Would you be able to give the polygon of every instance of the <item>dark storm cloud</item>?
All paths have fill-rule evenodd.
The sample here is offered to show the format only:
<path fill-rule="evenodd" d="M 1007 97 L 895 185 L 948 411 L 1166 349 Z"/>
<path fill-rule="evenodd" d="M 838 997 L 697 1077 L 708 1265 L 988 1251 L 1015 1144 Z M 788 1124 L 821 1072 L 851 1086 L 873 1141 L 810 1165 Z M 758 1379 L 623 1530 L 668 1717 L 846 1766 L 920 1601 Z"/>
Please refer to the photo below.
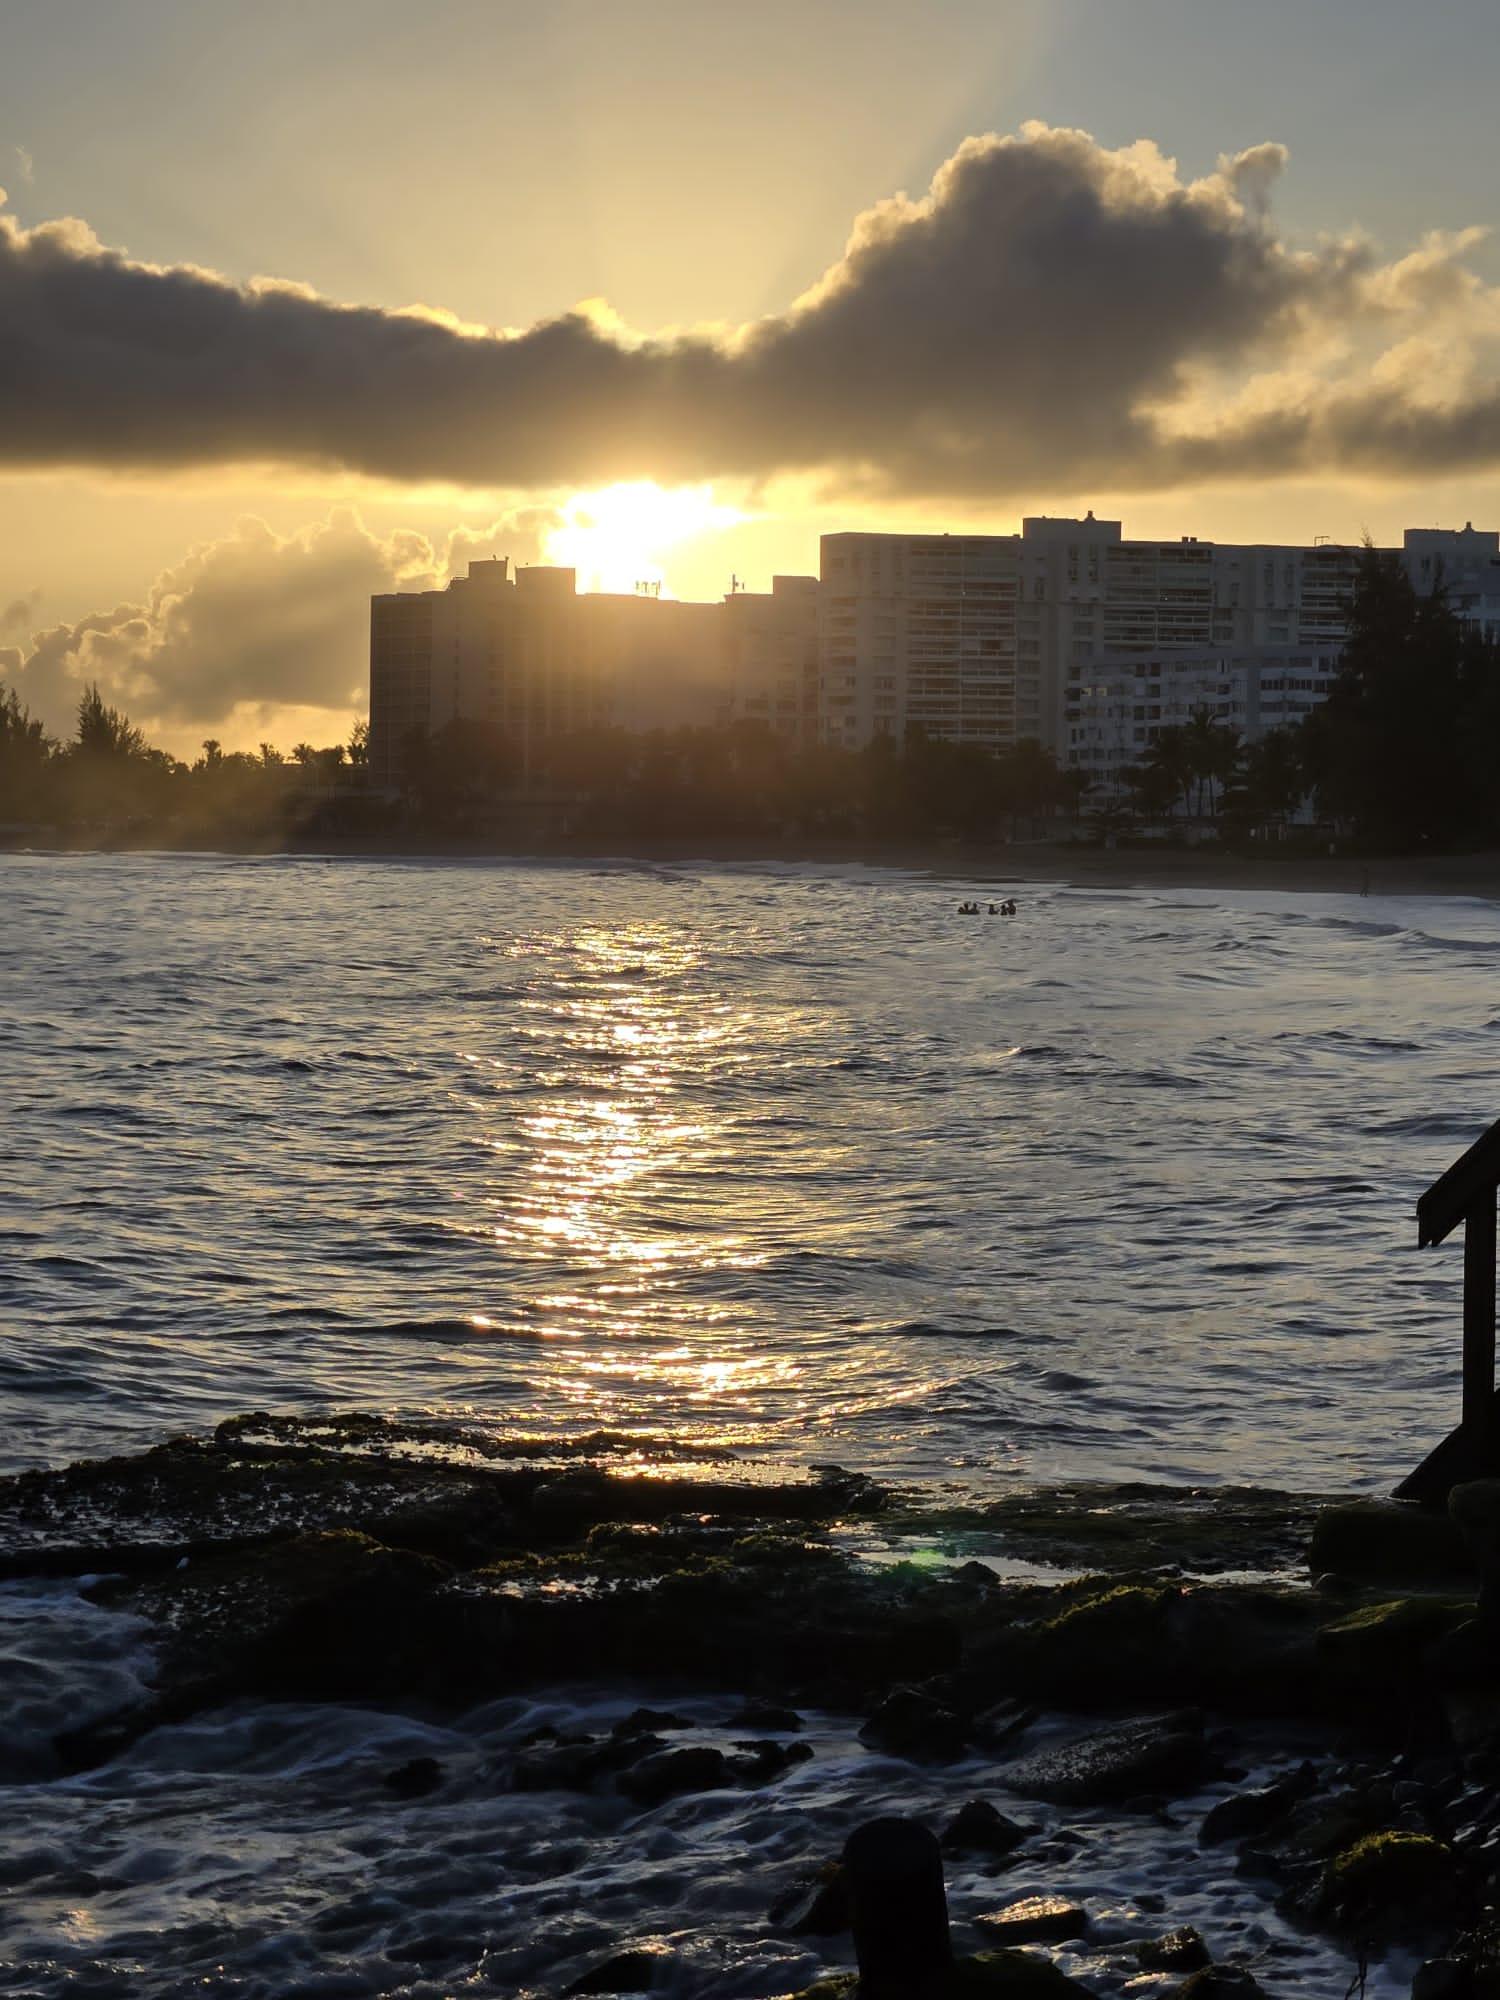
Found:
<path fill-rule="evenodd" d="M 745 327 L 638 340 L 581 311 L 509 335 L 465 329 L 435 314 L 339 306 L 304 289 L 266 282 L 240 287 L 199 269 L 135 264 L 72 222 L 26 230 L 0 217 L 0 456 L 15 465 L 187 466 L 248 460 L 327 465 L 395 480 L 439 478 L 505 488 L 582 485 L 633 475 L 669 480 L 824 468 L 887 490 L 1008 494 L 1037 481 L 1135 486 L 1317 466 L 1400 471 L 1488 461 L 1498 449 L 1488 384 L 1434 407 L 1399 368 L 1362 380 L 1377 347 L 1424 313 L 1494 322 L 1492 298 L 1461 262 L 1471 238 L 1441 240 L 1389 267 L 1355 239 L 1294 251 L 1273 232 L 1268 197 L 1285 158 L 1276 146 L 1256 147 L 1190 184 L 1149 143 L 1110 152 L 1084 134 L 1029 126 L 1021 137 L 970 140 L 943 166 L 925 198 L 888 200 L 859 218 L 843 259 L 785 312 Z M 1243 388 L 1260 371 L 1275 387 L 1246 403 Z M 1336 352 L 1343 387 L 1334 392 L 1319 369 Z"/>

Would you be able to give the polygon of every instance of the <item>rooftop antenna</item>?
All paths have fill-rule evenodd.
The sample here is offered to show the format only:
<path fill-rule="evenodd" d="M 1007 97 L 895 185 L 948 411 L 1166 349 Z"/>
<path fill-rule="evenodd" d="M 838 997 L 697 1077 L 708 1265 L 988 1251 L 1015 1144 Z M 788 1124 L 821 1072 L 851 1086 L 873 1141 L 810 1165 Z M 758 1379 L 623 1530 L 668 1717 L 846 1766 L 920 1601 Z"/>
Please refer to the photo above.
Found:
<path fill-rule="evenodd" d="M 731 577 L 730 594 L 731 596 L 742 592 L 745 588 L 745 584 L 736 574 L 732 573 Z"/>

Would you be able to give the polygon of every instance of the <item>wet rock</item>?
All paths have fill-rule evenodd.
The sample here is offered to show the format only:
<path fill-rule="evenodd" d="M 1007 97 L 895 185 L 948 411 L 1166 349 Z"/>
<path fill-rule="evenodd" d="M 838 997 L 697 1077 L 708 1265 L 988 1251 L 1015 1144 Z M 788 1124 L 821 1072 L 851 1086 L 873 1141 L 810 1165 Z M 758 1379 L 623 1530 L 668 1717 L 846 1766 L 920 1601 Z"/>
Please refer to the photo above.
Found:
<path fill-rule="evenodd" d="M 917 1688 L 902 1687 L 894 1689 L 859 1731 L 861 1741 L 874 1748 L 908 1758 L 952 1759 L 962 1754 L 968 1735 L 960 1716 Z"/>
<path fill-rule="evenodd" d="M 1411 2000 L 1468 2000 L 1472 1989 L 1464 1966 L 1456 1958 L 1445 1957 L 1428 1960 L 1418 1967 L 1412 1981 Z"/>
<path fill-rule="evenodd" d="M 399 1799 L 408 1800 L 425 1796 L 440 1788 L 444 1780 L 444 1771 L 440 1761 L 431 1757 L 418 1757 L 410 1760 L 385 1774 L 383 1782 L 387 1790 Z"/>
<path fill-rule="evenodd" d="M 583 1468 L 570 1471 L 539 1484 L 530 1496 L 529 1512 L 531 1525 L 553 1533 L 605 1518 L 610 1511 L 610 1486 L 606 1475 L 593 1469 Z"/>
<path fill-rule="evenodd" d="M 1022 1950 L 1003 1949 L 957 1959 L 941 1980 L 924 1996 L 924 2000 L 1089 2000 L 1089 1989 L 1068 1977 L 1048 1960 Z M 794 1996 L 792 2000 L 857 2000 L 858 1978 L 852 1972 L 823 1979 Z"/>
<path fill-rule="evenodd" d="M 761 1739 L 740 1743 L 735 1746 L 739 1754 L 726 1760 L 733 1776 L 740 1783 L 755 1786 L 771 1782 L 799 1764 L 811 1760 L 815 1754 L 811 1746 L 800 1742 L 787 1744 Z"/>
<path fill-rule="evenodd" d="M 693 1726 L 688 1719 L 669 1711 L 659 1711 L 644 1707 L 638 1707 L 613 1726 L 612 1734 L 617 1738 L 636 1737 L 666 1730 L 680 1730 Z"/>
<path fill-rule="evenodd" d="M 1489 1752 L 1500 1746 L 1500 1687 L 1475 1685 L 1452 1690 L 1445 1696 L 1445 1710 L 1449 1732 L 1457 1750 L 1466 1754 Z"/>
<path fill-rule="evenodd" d="M 847 1874 L 841 1862 L 830 1862 L 813 1878 L 800 1878 L 773 1901 L 767 1920 L 787 1935 L 828 1937 L 846 1934 L 852 1927 L 852 1911 Z"/>
<path fill-rule="evenodd" d="M 1333 1571 L 1345 1576 L 1405 1580 L 1455 1577 L 1473 1574 L 1474 1562 L 1459 1526 L 1445 1515 L 1401 1501 L 1365 1500 L 1342 1503 L 1322 1509 L 1314 1524 L 1308 1558 L 1312 1572 Z"/>
<path fill-rule="evenodd" d="M 803 1719 L 795 1710 L 766 1703 L 750 1703 L 728 1719 L 727 1727 L 734 1730 L 761 1730 L 777 1733 L 795 1733 L 803 1728 Z"/>
<path fill-rule="evenodd" d="M 1007 1551 L 1071 1569 L 1118 1572 L 1174 1569 L 1203 1575 L 1218 1571 L 1268 1570 L 1296 1564 L 1304 1553 L 1316 1510 L 1315 1501 L 1263 1488 L 1192 1489 L 1135 1482 L 1123 1484 L 1081 1482 L 1074 1485 L 1019 1491 L 991 1502 L 973 1524 L 1001 1537 Z"/>
<path fill-rule="evenodd" d="M 1063 1898 L 1048 1896 L 1035 1896 L 1019 1900 L 999 1910 L 976 1915 L 973 1921 L 989 1935 L 1007 1944 L 1021 1944 L 1029 1942 L 1063 1942 L 1084 1937 L 1088 1930 L 1088 1916 L 1083 1906 Z"/>
<path fill-rule="evenodd" d="M 1089 2000 L 1089 1989 L 1064 1974 L 1051 1961 L 1022 1950 L 1002 1949 L 980 1953 L 958 1961 L 942 2000 Z"/>
<path fill-rule="evenodd" d="M 1366 1835 L 1336 1855 L 1323 1872 L 1313 1906 L 1315 1915 L 1341 1928 L 1395 1932 L 1432 1921 L 1454 1908 L 1457 1887 L 1452 1848 L 1432 1836 L 1408 1831 L 1386 1831 Z"/>
<path fill-rule="evenodd" d="M 617 1788 L 638 1805 L 653 1806 L 679 1795 L 724 1787 L 732 1784 L 734 1775 L 722 1752 L 711 1746 L 659 1750 L 621 1772 L 616 1779 Z"/>
<path fill-rule="evenodd" d="M 1243 1968 L 1211 1965 L 1191 1974 L 1187 1980 L 1171 1991 L 1167 2000 L 1270 2000 L 1266 1991 L 1249 1971 Z"/>
<path fill-rule="evenodd" d="M 1053 1706 L 1118 1707 L 1122 1702 L 1211 1704 L 1218 1709 L 1325 1708 L 1330 1701 L 1313 1653 L 1313 1636 L 1328 1607 L 1305 1590 L 1270 1584 L 1202 1585 L 1136 1581 L 1106 1585 L 1094 1577 L 1051 1590 L 1047 1614 L 1027 1626 L 1005 1630 L 974 1648 L 974 1657 L 1013 1692 Z M 1339 1707 L 1349 1706 L 1340 1690 Z"/>
<path fill-rule="evenodd" d="M 1211 1964 L 1211 1956 L 1201 1935 L 1193 1926 L 1182 1926 L 1155 1939 L 1144 1941 L 1136 1947 L 1137 1960 L 1143 1971 L 1168 1971 L 1193 1972 Z"/>
<path fill-rule="evenodd" d="M 1306 1798 L 1317 1783 L 1316 1768 L 1305 1761 L 1298 1769 L 1267 1787 L 1237 1793 L 1214 1806 L 1205 1816 L 1200 1827 L 1199 1843 L 1206 1847 L 1237 1839 L 1253 1838 L 1264 1834 L 1285 1820 L 1299 1802 Z"/>
<path fill-rule="evenodd" d="M 1486 1479 L 1454 1486 L 1448 1500 L 1450 1518 L 1462 1537 L 1480 1576 L 1479 1609 L 1480 1620 L 1491 1633 L 1500 1631 L 1500 1480 Z"/>
<path fill-rule="evenodd" d="M 566 1996 L 633 1994 L 649 1992 L 658 1975 L 673 1955 L 660 1947 L 637 1947 L 617 1954 L 590 1969 L 563 1990 Z"/>
<path fill-rule="evenodd" d="M 1488 1912 L 1482 1920 L 1457 1938 L 1442 1957 L 1427 1962 L 1418 1971 L 1413 1981 L 1412 2000 L 1500 2000 L 1500 1918 Z"/>
<path fill-rule="evenodd" d="M 389 1546 L 431 1555 L 454 1565 L 477 1566 L 516 1544 L 518 1516 L 492 1490 L 465 1487 L 433 1497 L 420 1496 L 374 1514 L 369 1523 L 370 1531 Z"/>
<path fill-rule="evenodd" d="M 1201 1715 L 1188 1711 L 1097 1732 L 1017 1760 L 1006 1770 L 1007 1787 L 1023 1794 L 1055 1802 L 1082 1805 L 1136 1799 L 1146 1795 L 1171 1795 L 1193 1789 L 1210 1775 L 1213 1760 L 1204 1740 Z"/>
<path fill-rule="evenodd" d="M 578 1741 L 541 1744 L 519 1751 L 512 1762 L 511 1785 L 516 1791 L 587 1790 L 610 1768 L 610 1756 L 597 1739 L 584 1739 Z M 614 1761 L 616 1769 L 622 1760 L 617 1757 Z M 654 1739 L 663 1748 L 662 1739 Z"/>
<path fill-rule="evenodd" d="M 941 1843 L 945 1850 L 952 1853 L 971 1852 L 1003 1857 L 1012 1854 L 1028 1837 L 1028 1830 L 1003 1814 L 987 1800 L 975 1797 L 965 1803 L 942 1834 Z"/>
<path fill-rule="evenodd" d="M 954 1572 L 955 1580 L 987 1587 L 1000 1584 L 1001 1579 L 999 1573 L 991 1566 L 977 1560 L 971 1560 L 957 1567 Z"/>
<path fill-rule="evenodd" d="M 1319 1627 L 1315 1638 L 1319 1653 L 1345 1678 L 1361 1686 L 1409 1686 L 1425 1682 L 1438 1650 L 1473 1614 L 1468 1600 L 1429 1596 L 1411 1596 L 1362 1605 Z"/>
<path fill-rule="evenodd" d="M 998 1748 L 1011 1742 L 1036 1720 L 1038 1712 L 1035 1707 L 1017 1700 L 1005 1700 L 982 1709 L 971 1719 L 970 1732 L 972 1740 L 981 1745 Z"/>

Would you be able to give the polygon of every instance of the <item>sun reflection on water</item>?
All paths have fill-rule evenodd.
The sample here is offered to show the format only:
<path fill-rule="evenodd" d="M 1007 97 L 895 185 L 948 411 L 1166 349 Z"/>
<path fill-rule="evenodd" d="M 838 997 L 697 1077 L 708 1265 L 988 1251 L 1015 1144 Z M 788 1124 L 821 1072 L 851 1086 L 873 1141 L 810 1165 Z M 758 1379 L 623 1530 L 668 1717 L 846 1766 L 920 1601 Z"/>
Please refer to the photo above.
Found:
<path fill-rule="evenodd" d="M 559 1387 L 582 1421 L 640 1424 L 642 1402 L 661 1401 L 694 1412 L 668 1427 L 681 1434 L 745 1441 L 759 1434 L 759 1398 L 794 1390 L 802 1371 L 787 1355 L 761 1355 L 736 1345 L 737 1317 L 726 1301 L 700 1295 L 706 1274 L 752 1270 L 767 1259 L 745 1215 L 734 1214 L 735 1135 L 729 1128 L 723 1082 L 751 1025 L 706 977 L 698 946 L 686 928 L 633 923 L 580 928 L 565 935 L 492 941 L 508 957 L 549 959 L 558 970 L 552 981 L 533 984 L 505 1050 L 488 1049 L 479 1031 L 465 1059 L 472 1077 L 465 1100 L 496 1169 L 485 1202 L 488 1235 L 541 1331 L 564 1333 L 580 1344 Z M 701 1189 L 708 1176 L 726 1184 L 726 1203 L 705 1204 Z"/>

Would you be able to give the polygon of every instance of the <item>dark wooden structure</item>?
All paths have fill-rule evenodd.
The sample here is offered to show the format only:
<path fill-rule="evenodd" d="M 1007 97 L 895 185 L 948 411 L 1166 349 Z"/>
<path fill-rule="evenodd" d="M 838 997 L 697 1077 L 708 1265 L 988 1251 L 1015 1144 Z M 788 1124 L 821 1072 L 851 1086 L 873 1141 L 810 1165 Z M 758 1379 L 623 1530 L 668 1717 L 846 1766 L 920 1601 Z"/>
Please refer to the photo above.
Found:
<path fill-rule="evenodd" d="M 1397 1497 L 1443 1507 L 1453 1486 L 1470 1479 L 1500 1475 L 1500 1424 L 1495 1385 L 1496 1327 L 1496 1215 L 1500 1173 L 1500 1124 L 1498 1120 L 1417 1202 L 1419 1248 L 1439 1245 L 1461 1224 L 1464 1230 L 1462 1422 L 1397 1489 Z"/>

